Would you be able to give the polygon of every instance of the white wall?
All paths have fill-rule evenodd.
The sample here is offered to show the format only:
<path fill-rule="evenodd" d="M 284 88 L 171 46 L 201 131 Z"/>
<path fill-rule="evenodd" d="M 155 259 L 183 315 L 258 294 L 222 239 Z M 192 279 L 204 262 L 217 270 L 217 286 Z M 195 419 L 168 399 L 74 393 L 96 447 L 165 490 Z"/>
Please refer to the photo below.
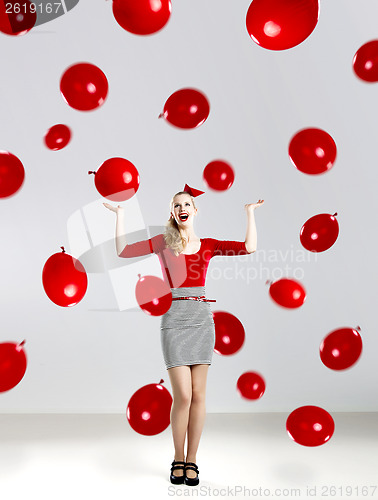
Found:
<path fill-rule="evenodd" d="M 372 0 L 322 2 L 319 23 L 309 38 L 294 49 L 275 52 L 258 47 L 248 36 L 244 21 L 250 0 L 235 2 L 212 0 L 173 1 L 171 20 L 156 36 L 140 37 L 127 33 L 114 21 L 110 2 L 81 1 L 71 12 L 52 22 L 39 26 L 24 36 L 12 37 L 1 34 L 2 72 L 0 83 L 1 149 L 12 152 L 25 164 L 25 184 L 15 196 L 0 201 L 1 342 L 26 340 L 27 372 L 18 387 L 0 395 L 0 412 L 124 412 L 132 394 L 141 386 L 164 379 L 166 387 L 171 390 L 161 351 L 158 317 L 150 317 L 136 309 L 120 310 L 108 272 L 89 273 L 88 293 L 76 307 L 62 308 L 48 300 L 41 282 L 42 267 L 50 255 L 70 246 L 69 221 L 76 212 L 102 202 L 87 171 L 96 169 L 108 158 L 121 155 L 136 164 L 142 180 L 131 215 L 140 207 L 138 228 L 165 225 L 169 200 L 185 183 L 208 192 L 197 199 L 200 211 L 196 227 L 198 236 L 244 240 L 246 224 L 244 205 L 264 198 L 265 204 L 256 210 L 259 250 L 245 261 L 227 258 L 213 259 L 208 272 L 207 295 L 217 300 L 212 310 L 225 310 L 237 316 L 245 326 L 246 340 L 242 350 L 229 358 L 214 354 L 208 377 L 207 412 L 242 412 L 289 411 L 306 404 L 320 405 L 329 411 L 378 411 L 377 391 L 376 250 L 377 173 L 376 162 L 376 110 L 377 86 L 359 81 L 352 70 L 352 59 L 359 46 L 376 37 L 377 4 Z M 66 67 L 82 60 L 98 65 L 110 81 L 108 98 L 101 108 L 84 114 L 69 107 L 59 93 L 59 80 Z M 312 126 L 322 128 L 332 135 L 339 150 L 334 168 L 322 176 L 306 176 L 293 167 L 286 152 L 290 138 L 300 129 Z M 209 119 L 196 130 L 179 130 L 157 118 L 169 94 L 187 85 L 199 88 L 209 97 L 211 108 Z M 319 344 L 326 334 L 338 327 L 360 325 L 364 348 L 360 362 L 345 372 L 330 371 L 319 359 Z M 299 241 L 299 229 L 310 216 L 323 212 L 338 213 L 340 236 L 332 249 L 298 263 L 297 253 L 308 256 Z M 307 292 L 307 302 L 298 310 L 282 310 L 270 299 L 265 281 L 276 272 L 288 277 L 297 267 Z M 232 163 L 236 174 L 234 186 L 225 193 L 209 192 L 202 180 L 202 172 L 207 162 L 220 157 Z M 242 400 L 236 392 L 236 379 L 246 370 L 257 370 L 264 376 L 268 389 L 258 402 Z M 56 123 L 65 123 L 74 131 L 71 143 L 62 151 L 49 151 L 42 142 L 46 130 Z M 116 216 L 105 209 L 97 224 L 104 234 L 114 234 Z M 255 278 L 248 280 L 241 267 L 257 272 Z M 276 262 L 268 261 L 267 255 L 279 255 Z M 109 256 L 113 242 L 104 243 Z M 131 292 L 130 284 L 125 281 L 125 294 Z"/>

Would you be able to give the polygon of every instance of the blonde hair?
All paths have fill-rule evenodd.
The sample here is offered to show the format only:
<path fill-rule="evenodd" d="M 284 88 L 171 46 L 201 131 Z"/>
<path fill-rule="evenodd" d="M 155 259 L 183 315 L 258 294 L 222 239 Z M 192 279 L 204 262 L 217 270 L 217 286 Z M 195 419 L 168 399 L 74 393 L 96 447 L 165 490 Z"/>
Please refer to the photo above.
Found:
<path fill-rule="evenodd" d="M 171 216 L 166 223 L 166 227 L 164 235 L 164 238 L 167 246 L 172 249 L 176 256 L 183 251 L 187 243 L 185 238 L 181 234 L 178 227 L 176 220 Z M 173 203 L 175 197 L 182 194 L 186 194 L 190 196 L 194 208 L 196 208 L 194 200 L 192 195 L 186 191 L 180 191 L 173 196 L 170 202 L 170 211 L 173 212 Z"/>

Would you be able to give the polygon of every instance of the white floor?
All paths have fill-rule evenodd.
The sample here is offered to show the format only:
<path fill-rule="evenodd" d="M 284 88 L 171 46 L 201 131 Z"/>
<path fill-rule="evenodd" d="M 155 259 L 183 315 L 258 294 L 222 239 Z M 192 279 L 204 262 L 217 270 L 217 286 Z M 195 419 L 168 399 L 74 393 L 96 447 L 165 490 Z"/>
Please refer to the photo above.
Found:
<path fill-rule="evenodd" d="M 254 414 L 207 414 L 205 425 L 196 461 L 200 471 L 200 484 L 196 487 L 170 485 L 169 470 L 173 455 L 171 426 L 157 436 L 142 436 L 131 429 L 125 415 L 56 415 L 52 414 L 30 415 L 0 415 L 0 498 L 6 500 L 47 499 L 52 500 L 123 499 L 188 497 L 257 498 L 285 497 L 290 498 L 378 498 L 378 413 L 333 413 L 335 433 L 327 444 L 312 448 L 299 445 L 289 438 L 285 426 L 287 415 L 282 413 Z"/>

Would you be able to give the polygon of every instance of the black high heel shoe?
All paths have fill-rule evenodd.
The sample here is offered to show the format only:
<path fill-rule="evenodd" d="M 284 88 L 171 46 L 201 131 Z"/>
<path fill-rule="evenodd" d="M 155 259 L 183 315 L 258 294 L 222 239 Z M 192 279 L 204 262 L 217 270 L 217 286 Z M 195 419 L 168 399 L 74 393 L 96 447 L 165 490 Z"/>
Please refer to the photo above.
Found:
<path fill-rule="evenodd" d="M 186 485 L 194 486 L 199 484 L 199 476 L 198 476 L 199 471 L 198 467 L 195 463 L 191 462 L 186 462 L 185 469 L 185 480 L 184 480 Z M 188 469 L 194 470 L 197 474 L 197 476 L 195 478 L 191 478 L 187 477 L 186 472 L 187 468 Z"/>
<path fill-rule="evenodd" d="M 184 483 L 185 475 L 185 469 L 184 471 L 185 462 L 181 461 L 175 461 L 175 459 L 172 463 L 170 478 L 170 482 L 173 484 L 182 484 Z M 181 476 L 177 476 L 173 475 L 173 470 L 183 469 L 183 475 Z M 179 464 L 184 464 L 182 465 L 177 465 Z"/>

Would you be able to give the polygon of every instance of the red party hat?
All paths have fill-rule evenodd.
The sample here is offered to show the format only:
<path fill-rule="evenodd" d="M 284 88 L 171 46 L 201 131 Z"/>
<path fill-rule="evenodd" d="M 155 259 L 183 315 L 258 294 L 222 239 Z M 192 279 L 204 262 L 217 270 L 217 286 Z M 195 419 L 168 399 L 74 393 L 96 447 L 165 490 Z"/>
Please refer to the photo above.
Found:
<path fill-rule="evenodd" d="M 191 187 L 186 184 L 183 190 L 183 191 L 188 192 L 191 196 L 196 197 L 202 194 L 204 194 L 204 192 Z"/>

